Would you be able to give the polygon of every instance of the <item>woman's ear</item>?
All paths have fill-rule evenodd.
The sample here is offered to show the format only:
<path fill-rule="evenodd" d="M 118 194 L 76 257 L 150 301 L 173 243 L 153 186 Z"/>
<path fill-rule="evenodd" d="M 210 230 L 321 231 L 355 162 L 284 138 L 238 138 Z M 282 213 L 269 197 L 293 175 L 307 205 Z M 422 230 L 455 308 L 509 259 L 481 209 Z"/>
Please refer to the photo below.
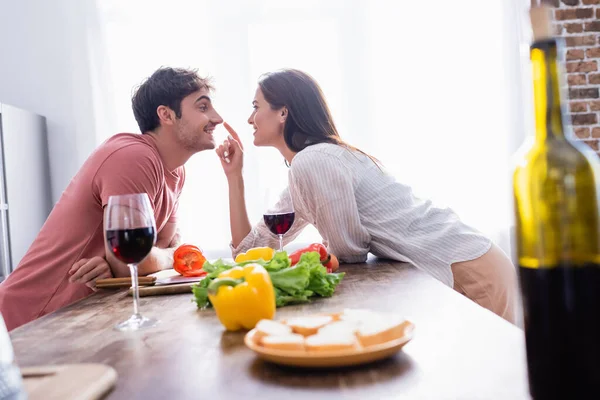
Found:
<path fill-rule="evenodd" d="M 283 106 L 280 112 L 280 121 L 281 123 L 285 123 L 286 120 L 288 115 L 288 111 L 287 107 Z"/>

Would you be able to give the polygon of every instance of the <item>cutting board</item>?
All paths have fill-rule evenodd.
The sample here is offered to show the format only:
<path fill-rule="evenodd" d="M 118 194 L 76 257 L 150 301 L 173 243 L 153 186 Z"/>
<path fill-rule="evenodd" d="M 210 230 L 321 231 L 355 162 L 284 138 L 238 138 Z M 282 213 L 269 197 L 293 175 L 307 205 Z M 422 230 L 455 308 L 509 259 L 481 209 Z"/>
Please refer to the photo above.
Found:
<path fill-rule="evenodd" d="M 192 286 L 196 285 L 197 281 L 196 283 L 185 283 L 169 285 L 149 286 L 139 287 L 139 296 L 142 297 L 160 295 L 168 295 L 186 293 L 192 294 Z M 127 292 L 130 297 L 133 293 L 133 290 L 131 289 Z"/>
<path fill-rule="evenodd" d="M 140 287 L 157 285 L 156 286 L 181 284 L 188 283 L 196 283 L 204 279 L 204 276 L 200 277 L 186 277 L 182 276 L 173 269 L 169 269 L 145 276 L 138 277 L 138 283 Z M 131 287 L 131 277 L 123 277 L 121 278 L 109 278 L 96 280 L 96 287 L 100 289 L 114 289 L 127 288 Z M 168 294 L 172 292 L 167 291 L 163 293 L 159 292 L 158 294 Z"/>
<path fill-rule="evenodd" d="M 55 365 L 20 368 L 23 379 L 24 388 L 28 395 L 29 400 L 93 400 L 100 399 L 116 384 L 117 374 L 112 367 L 100 364 L 66 364 L 64 365 Z"/>

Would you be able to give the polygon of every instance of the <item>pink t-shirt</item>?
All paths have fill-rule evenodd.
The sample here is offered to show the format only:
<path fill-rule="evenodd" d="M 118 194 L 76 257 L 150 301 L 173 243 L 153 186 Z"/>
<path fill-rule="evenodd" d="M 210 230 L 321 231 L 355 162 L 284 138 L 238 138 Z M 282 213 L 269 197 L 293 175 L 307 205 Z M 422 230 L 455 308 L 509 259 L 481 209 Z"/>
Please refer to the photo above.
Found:
<path fill-rule="evenodd" d="M 174 171 L 166 171 L 155 143 L 155 138 L 150 135 L 122 133 L 110 138 L 93 152 L 70 183 L 53 209 L 35 240 L 17 267 L 0 286 L 0 312 L 10 330 L 90 295 L 93 291 L 83 284 L 70 283 L 68 271 L 77 260 L 105 255 L 103 223 L 103 209 L 111 195 L 147 192 L 154 209 L 158 237 L 157 243 L 169 243 L 171 238 L 161 237 L 161 232 L 167 223 L 175 223 L 179 196 L 185 180 L 185 171 L 182 166 Z"/>

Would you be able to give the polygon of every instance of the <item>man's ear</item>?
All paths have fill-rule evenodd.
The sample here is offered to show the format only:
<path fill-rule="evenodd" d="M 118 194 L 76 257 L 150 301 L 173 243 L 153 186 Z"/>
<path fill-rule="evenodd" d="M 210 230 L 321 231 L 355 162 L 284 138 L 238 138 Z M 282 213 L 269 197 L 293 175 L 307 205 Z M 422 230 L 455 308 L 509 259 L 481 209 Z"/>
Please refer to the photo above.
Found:
<path fill-rule="evenodd" d="M 161 124 L 164 125 L 171 125 L 175 124 L 176 116 L 173 110 L 166 106 L 162 105 L 160 105 L 157 109 L 156 111 L 159 118 Z"/>

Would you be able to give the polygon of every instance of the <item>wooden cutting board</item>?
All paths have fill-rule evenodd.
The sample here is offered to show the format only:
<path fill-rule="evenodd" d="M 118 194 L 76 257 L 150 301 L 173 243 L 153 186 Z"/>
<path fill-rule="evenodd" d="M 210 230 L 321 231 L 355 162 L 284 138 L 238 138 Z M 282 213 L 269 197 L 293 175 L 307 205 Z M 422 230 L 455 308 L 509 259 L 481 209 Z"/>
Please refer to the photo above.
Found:
<path fill-rule="evenodd" d="M 196 282 L 192 283 L 186 283 L 167 285 L 149 286 L 139 287 L 139 295 L 140 297 L 160 295 L 168 295 L 186 293 L 192 294 L 192 287 L 198 283 Z M 128 295 L 132 295 L 133 291 L 131 289 L 128 291 Z"/>
<path fill-rule="evenodd" d="M 116 383 L 117 373 L 112 367 L 100 364 L 66 364 L 64 365 L 55 365 L 21 368 L 24 387 L 28 395 L 29 400 L 61 400 L 65 399 L 78 400 L 94 400 L 102 398 Z"/>

